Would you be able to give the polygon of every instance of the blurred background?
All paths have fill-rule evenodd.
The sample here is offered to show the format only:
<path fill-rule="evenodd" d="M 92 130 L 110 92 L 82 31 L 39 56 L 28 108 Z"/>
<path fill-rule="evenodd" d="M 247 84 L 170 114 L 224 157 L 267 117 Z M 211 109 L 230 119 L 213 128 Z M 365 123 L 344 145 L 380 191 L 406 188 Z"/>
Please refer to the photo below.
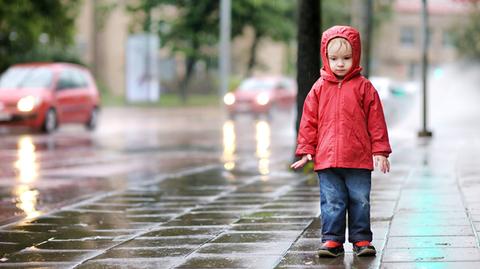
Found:
<path fill-rule="evenodd" d="M 127 103 L 141 102 L 158 103 L 165 105 L 182 102 L 215 104 L 219 102 L 218 57 L 220 2 L 215 0 L 193 1 L 143 0 L 105 0 L 26 1 L 2 2 L 0 6 L 0 73 L 11 65 L 20 62 L 57 61 L 78 63 L 88 67 L 95 77 L 102 94 L 103 104 L 121 105 Z M 231 75 L 228 89 L 233 90 L 246 77 L 263 74 L 296 77 L 297 26 L 299 1 L 279 0 L 245 0 L 232 2 L 231 11 Z M 373 26 L 371 39 L 370 76 L 386 77 L 395 82 L 419 81 L 421 72 L 421 0 L 373 0 L 372 5 Z M 437 77 L 445 76 L 446 66 L 464 59 L 471 64 L 480 57 L 479 39 L 480 33 L 479 19 L 480 15 L 477 1 L 459 0 L 429 0 L 429 51 L 430 71 Z M 365 1 L 359 0 L 328 1 L 321 1 L 321 24 L 322 30 L 336 24 L 347 24 L 361 29 L 365 28 Z M 139 87 L 137 80 L 148 81 Z"/>

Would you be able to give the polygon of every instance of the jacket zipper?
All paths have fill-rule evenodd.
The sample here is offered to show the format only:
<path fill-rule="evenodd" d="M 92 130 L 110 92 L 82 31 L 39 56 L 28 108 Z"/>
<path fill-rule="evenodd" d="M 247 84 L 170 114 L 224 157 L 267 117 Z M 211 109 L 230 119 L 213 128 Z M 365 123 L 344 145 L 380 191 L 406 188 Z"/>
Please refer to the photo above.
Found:
<path fill-rule="evenodd" d="M 336 116 L 335 127 L 336 139 L 335 158 L 335 166 L 338 167 L 338 155 L 339 149 L 338 151 L 339 145 L 339 134 L 338 130 L 339 120 L 339 105 L 341 94 L 340 89 L 341 91 L 342 82 L 341 80 L 338 84 L 337 100 L 336 107 Z"/>

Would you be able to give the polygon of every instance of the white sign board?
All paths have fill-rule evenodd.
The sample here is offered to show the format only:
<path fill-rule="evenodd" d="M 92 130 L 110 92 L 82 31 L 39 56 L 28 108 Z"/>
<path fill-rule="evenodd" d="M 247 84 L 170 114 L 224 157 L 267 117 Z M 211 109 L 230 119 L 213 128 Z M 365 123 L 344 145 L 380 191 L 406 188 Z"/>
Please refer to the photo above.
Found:
<path fill-rule="evenodd" d="M 157 35 L 150 34 L 137 34 L 129 36 L 127 43 L 126 60 L 126 78 L 127 92 L 126 97 L 128 102 L 153 102 L 158 101 L 160 94 L 160 84 L 158 74 L 158 59 L 159 39 Z"/>

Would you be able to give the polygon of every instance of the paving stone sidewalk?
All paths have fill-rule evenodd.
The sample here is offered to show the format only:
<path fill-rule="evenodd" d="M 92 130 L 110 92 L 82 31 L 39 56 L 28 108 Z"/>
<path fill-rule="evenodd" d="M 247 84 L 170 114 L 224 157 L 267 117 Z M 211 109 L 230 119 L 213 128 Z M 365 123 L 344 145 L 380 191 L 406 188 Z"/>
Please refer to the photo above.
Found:
<path fill-rule="evenodd" d="M 433 140 L 429 143 L 397 141 L 395 154 L 392 158 L 392 172 L 386 176 L 374 172 L 372 196 L 372 226 L 378 254 L 375 258 L 358 258 L 353 256 L 350 245 L 346 244 L 346 256 L 335 259 L 319 259 L 315 253 L 320 243 L 320 234 L 318 184 L 315 176 L 287 172 L 285 160 L 273 165 L 270 175 L 260 175 L 246 165 L 229 172 L 220 165 L 197 170 L 136 186 L 132 186 L 123 191 L 108 193 L 30 220 L 26 220 L 0 227 L 0 268 L 480 268 L 480 256 L 478 234 L 480 227 L 480 169 L 478 165 L 480 142 L 452 142 L 448 140 Z"/>

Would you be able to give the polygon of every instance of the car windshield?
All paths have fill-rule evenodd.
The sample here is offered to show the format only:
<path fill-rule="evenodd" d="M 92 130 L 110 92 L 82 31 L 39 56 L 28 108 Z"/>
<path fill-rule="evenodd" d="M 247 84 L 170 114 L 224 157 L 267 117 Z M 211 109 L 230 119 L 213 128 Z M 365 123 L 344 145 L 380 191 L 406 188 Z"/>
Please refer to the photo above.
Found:
<path fill-rule="evenodd" d="M 240 92 L 241 91 L 257 91 L 270 90 L 274 88 L 275 86 L 275 81 L 271 80 L 264 80 L 252 79 L 248 79 L 241 83 L 239 87 Z"/>
<path fill-rule="evenodd" d="M 7 70 L 0 78 L 0 88 L 10 88 L 8 89 L 17 88 L 45 88 L 50 86 L 52 79 L 52 71 L 47 68 L 41 67 L 12 67 Z"/>

